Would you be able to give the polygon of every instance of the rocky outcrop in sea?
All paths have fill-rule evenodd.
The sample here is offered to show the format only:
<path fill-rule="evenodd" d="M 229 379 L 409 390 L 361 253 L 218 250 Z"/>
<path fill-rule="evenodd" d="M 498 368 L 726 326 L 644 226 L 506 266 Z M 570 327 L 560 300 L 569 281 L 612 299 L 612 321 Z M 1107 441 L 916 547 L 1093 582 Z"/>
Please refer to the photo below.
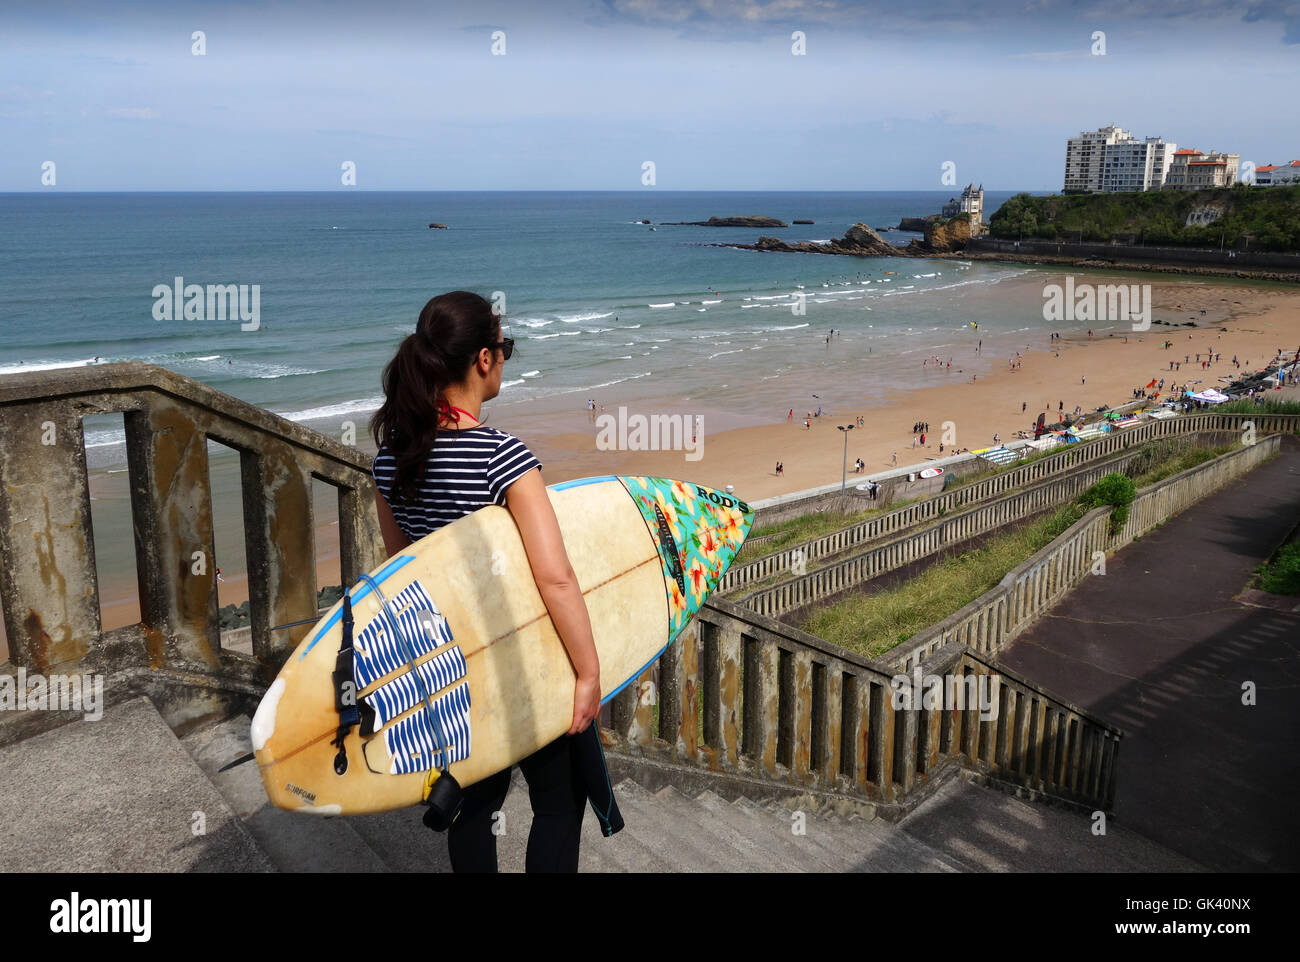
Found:
<path fill-rule="evenodd" d="M 790 226 L 785 222 L 775 218 L 760 216 L 737 216 L 733 217 L 712 217 L 705 221 L 683 222 L 662 222 L 661 225 L 670 226 L 741 227 L 746 228 L 782 228 Z"/>

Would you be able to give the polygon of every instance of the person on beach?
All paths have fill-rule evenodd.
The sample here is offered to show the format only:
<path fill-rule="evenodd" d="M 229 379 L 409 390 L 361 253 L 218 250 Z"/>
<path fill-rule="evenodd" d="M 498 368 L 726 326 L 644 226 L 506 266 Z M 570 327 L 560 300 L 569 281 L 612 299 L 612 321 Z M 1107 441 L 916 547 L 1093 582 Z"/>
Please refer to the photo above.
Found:
<path fill-rule="evenodd" d="M 895 466 L 897 465 L 897 453 L 893 451 L 892 460 L 892 465 Z"/>
<path fill-rule="evenodd" d="M 595 720 L 601 707 L 600 665 L 586 603 L 567 554 L 537 459 L 521 439 L 482 423 L 482 404 L 499 395 L 505 361 L 511 357 L 515 341 L 502 335 L 501 322 L 486 299 L 472 292 L 454 291 L 431 298 L 421 311 L 415 332 L 405 338 L 383 371 L 384 401 L 370 422 L 378 450 L 372 465 L 381 532 L 390 555 L 480 507 L 493 504 L 507 507 L 518 529 L 537 587 L 573 667 L 573 679 L 559 678 L 555 683 L 574 689 L 570 730 L 519 763 L 528 787 L 534 816 L 527 846 L 526 871 L 577 872 L 581 827 L 595 758 L 604 767 Z M 498 868 L 494 814 L 502 808 L 510 783 L 510 768 L 464 788 L 462 808 L 446 832 L 452 870 L 459 872 L 495 872 Z M 601 818 L 623 825 L 610 791 Z"/>
<path fill-rule="evenodd" d="M 225 583 L 222 575 L 222 570 L 219 566 L 216 569 L 216 581 L 218 584 Z"/>

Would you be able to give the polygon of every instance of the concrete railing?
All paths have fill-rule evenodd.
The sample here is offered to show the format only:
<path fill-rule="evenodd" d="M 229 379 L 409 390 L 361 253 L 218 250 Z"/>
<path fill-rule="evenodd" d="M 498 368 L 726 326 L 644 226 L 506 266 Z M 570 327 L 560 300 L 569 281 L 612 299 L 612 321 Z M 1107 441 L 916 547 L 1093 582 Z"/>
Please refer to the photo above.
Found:
<path fill-rule="evenodd" d="M 1110 507 L 1095 508 L 1050 544 L 1007 574 L 995 588 L 886 654 L 883 660 L 900 671 L 910 671 L 943 647 L 954 644 L 966 645 L 977 652 L 994 656 L 1093 570 L 1098 557 L 1123 547 L 1142 534 L 1254 468 L 1280 451 L 1281 435 L 1270 435 L 1250 445 L 1189 469 L 1146 488 L 1134 498 L 1126 524 L 1113 539 L 1109 531 Z"/>
<path fill-rule="evenodd" d="M 734 566 L 725 573 L 718 590 L 726 594 L 789 569 L 794 558 L 810 562 L 944 515 L 963 505 L 979 502 L 1113 455 L 1128 448 L 1167 437 L 1208 432 L 1241 432 L 1247 422 L 1253 422 L 1257 435 L 1300 432 L 1300 415 L 1215 414 L 1211 412 L 1188 414 L 1166 419 L 1152 419 L 1133 427 L 1116 430 L 1090 441 L 1072 444 L 1048 456 L 945 491 L 934 496 L 879 515 L 832 533 Z M 809 499 L 814 502 L 825 495 Z"/>
<path fill-rule="evenodd" d="M 903 699 L 904 683 L 891 668 L 725 600 L 713 598 L 652 669 L 614 698 L 613 746 L 623 752 L 720 773 L 859 797 L 904 811 L 945 767 L 954 765 L 989 778 L 1086 807 L 1109 810 L 1113 806 L 1116 756 L 1121 732 L 999 666 L 989 658 L 956 645 L 935 654 L 922 666 L 922 675 L 953 680 L 972 678 L 962 689 L 986 695 L 946 706 L 921 697 Z"/>
<path fill-rule="evenodd" d="M 1076 469 L 1062 477 L 1041 482 L 1020 491 L 942 518 L 927 527 L 883 541 L 866 550 L 797 577 L 791 577 L 744 597 L 741 604 L 774 618 L 824 600 L 879 576 L 906 566 L 973 538 L 984 536 L 1006 525 L 1020 521 L 1065 502 L 1081 493 L 1108 473 L 1122 471 L 1142 453 L 1135 450 Z"/>
<path fill-rule="evenodd" d="M 113 698 L 149 693 L 172 726 L 226 709 L 228 698 L 256 698 L 311 625 L 273 631 L 272 627 L 317 615 L 312 478 L 338 487 L 341 578 L 347 585 L 385 559 L 366 456 L 330 438 L 165 369 L 133 362 L 0 378 L 0 595 L 10 651 L 8 670 L 101 672 L 136 681 L 118 686 Z M 139 624 L 107 632 L 102 631 L 82 419 L 88 415 L 123 413 L 141 616 Z M 249 575 L 252 657 L 222 649 L 214 574 L 214 538 L 207 444 L 210 439 L 238 450 L 241 462 L 244 538 Z"/>

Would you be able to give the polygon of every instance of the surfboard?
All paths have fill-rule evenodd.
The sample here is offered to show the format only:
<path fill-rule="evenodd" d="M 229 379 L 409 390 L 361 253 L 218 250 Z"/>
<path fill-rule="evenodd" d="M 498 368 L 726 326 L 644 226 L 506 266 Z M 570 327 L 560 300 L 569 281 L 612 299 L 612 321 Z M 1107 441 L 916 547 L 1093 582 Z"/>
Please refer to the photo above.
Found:
<path fill-rule="evenodd" d="M 942 474 L 944 470 L 943 468 L 935 467 L 923 469 L 923 470 L 919 472 L 919 477 L 924 479 L 938 476 Z"/>
<path fill-rule="evenodd" d="M 342 599 L 301 641 L 265 694 L 251 722 L 252 744 L 268 797 L 279 808 L 324 815 L 373 813 L 421 803 L 447 753 L 448 772 L 464 787 L 507 768 L 568 731 L 572 721 L 575 673 L 537 589 L 516 524 L 506 507 L 485 506 L 414 543 L 349 588 L 352 622 L 352 658 L 339 659 L 345 624 Z M 718 584 L 748 534 L 754 511 L 734 495 L 696 484 L 656 477 L 604 476 L 548 486 L 568 555 L 586 600 L 600 662 L 603 703 L 637 678 L 670 646 Z M 354 694 L 359 723 L 338 737 L 348 692 Z M 336 669 L 350 661 L 350 677 L 335 678 Z"/>

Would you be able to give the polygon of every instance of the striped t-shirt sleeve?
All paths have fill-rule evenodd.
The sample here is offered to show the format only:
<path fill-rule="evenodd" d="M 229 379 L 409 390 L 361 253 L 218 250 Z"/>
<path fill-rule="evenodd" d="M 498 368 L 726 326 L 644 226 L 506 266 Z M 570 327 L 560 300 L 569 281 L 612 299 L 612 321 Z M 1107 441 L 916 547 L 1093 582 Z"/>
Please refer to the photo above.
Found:
<path fill-rule="evenodd" d="M 522 441 L 515 437 L 507 435 L 489 461 L 486 469 L 489 491 L 493 504 L 505 505 L 505 493 L 509 486 L 533 468 L 541 468 L 541 463 L 532 453 Z"/>

